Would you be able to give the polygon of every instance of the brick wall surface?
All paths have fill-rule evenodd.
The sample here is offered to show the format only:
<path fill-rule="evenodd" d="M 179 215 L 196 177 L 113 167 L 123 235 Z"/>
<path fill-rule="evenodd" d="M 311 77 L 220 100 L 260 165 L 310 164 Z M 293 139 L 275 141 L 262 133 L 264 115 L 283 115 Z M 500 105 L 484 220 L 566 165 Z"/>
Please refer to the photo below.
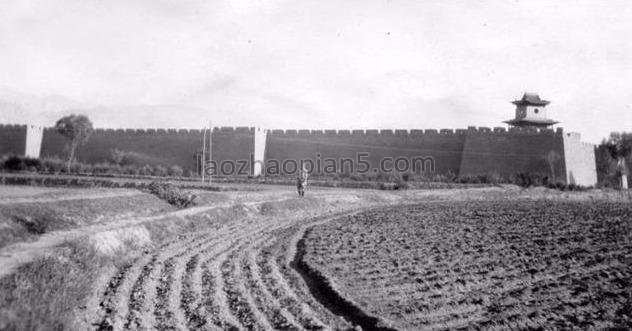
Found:
<path fill-rule="evenodd" d="M 467 134 L 461 166 L 461 175 L 497 174 L 503 178 L 509 178 L 517 173 L 528 173 L 551 177 L 553 175 L 550 167 L 545 157 L 548 152 L 553 151 L 559 155 L 559 161 L 554 164 L 555 181 L 565 181 L 564 155 L 563 140 L 561 134 L 550 132 L 514 132 L 494 134 L 474 133 Z"/>
<path fill-rule="evenodd" d="M 0 156 L 5 155 L 24 155 L 26 147 L 26 135 L 27 129 L 26 125 L 0 125 Z"/>
<path fill-rule="evenodd" d="M 114 150 L 133 154 L 138 163 L 154 165 L 179 165 L 184 169 L 197 170 L 197 154 L 201 154 L 203 133 L 201 130 L 165 130 L 161 129 L 135 130 L 107 130 L 97 129 L 85 145 L 79 147 L 77 153 L 77 159 L 82 162 L 89 163 L 98 163 L 110 160 Z M 219 163 L 225 160 L 248 159 L 254 148 L 254 131 L 249 130 L 238 130 L 221 128 L 213 131 L 212 148 L 213 160 Z M 68 140 L 51 128 L 44 130 L 41 156 L 46 157 L 56 156 L 64 158 L 67 154 L 66 147 Z"/>

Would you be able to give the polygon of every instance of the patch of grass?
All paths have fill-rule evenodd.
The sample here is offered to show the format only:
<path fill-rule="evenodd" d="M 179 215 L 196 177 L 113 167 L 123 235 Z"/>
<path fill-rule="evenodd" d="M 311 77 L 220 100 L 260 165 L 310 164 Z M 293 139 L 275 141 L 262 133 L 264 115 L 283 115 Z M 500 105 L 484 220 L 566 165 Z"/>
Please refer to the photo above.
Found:
<path fill-rule="evenodd" d="M 55 187 L 103 188 L 116 188 L 147 189 L 152 182 L 155 181 L 156 177 L 145 176 L 105 175 L 96 176 L 83 174 L 63 175 L 56 174 L 16 173 L 0 173 L 0 185 L 19 185 L 32 186 Z M 193 189 L 217 192 L 224 191 L 234 191 L 243 190 L 252 191 L 258 189 L 221 185 L 210 185 L 206 182 L 201 182 L 183 178 L 176 179 L 168 179 L 169 183 L 182 189 Z M 225 184 L 229 181 L 221 181 Z M 245 181 L 242 183 L 249 183 Z"/>
<path fill-rule="evenodd" d="M 91 296 L 93 284 L 103 267 L 114 262 L 97 253 L 88 243 L 80 241 L 66 243 L 60 247 L 59 254 L 45 256 L 19 268 L 18 272 L 0 279 L 0 330 L 61 330 L 78 329 L 74 324 L 74 312 L 85 307 L 86 299 Z"/>
<path fill-rule="evenodd" d="M 122 217 L 141 216 L 147 216 L 162 212 L 173 210 L 171 206 L 151 195 L 144 194 L 115 197 L 107 197 L 96 199 L 74 199 L 49 202 L 39 202 L 4 204 L 0 204 L 0 248 L 19 241 L 32 240 L 45 233 L 58 230 L 66 230 L 76 227 L 93 224 L 102 220 L 111 220 Z"/>

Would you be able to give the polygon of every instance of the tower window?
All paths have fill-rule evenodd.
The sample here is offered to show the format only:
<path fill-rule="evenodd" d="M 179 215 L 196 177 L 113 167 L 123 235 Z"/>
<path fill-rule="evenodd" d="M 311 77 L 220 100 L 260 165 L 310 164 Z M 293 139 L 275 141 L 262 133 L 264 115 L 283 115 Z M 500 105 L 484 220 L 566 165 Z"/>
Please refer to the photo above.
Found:
<path fill-rule="evenodd" d="M 535 108 L 534 111 L 535 114 L 538 114 L 539 113 L 539 109 L 537 108 Z"/>

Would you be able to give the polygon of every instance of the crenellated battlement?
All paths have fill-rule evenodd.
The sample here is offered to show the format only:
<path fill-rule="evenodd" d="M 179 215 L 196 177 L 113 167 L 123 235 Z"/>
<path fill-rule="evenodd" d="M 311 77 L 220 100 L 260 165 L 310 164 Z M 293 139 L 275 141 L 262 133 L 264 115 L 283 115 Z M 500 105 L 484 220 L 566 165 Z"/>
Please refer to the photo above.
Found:
<path fill-rule="evenodd" d="M 329 136 L 334 137 L 345 136 L 374 136 L 378 135 L 385 136 L 397 136 L 402 137 L 409 136 L 417 138 L 421 136 L 455 136 L 468 134 L 487 135 L 493 136 L 504 135 L 519 135 L 548 134 L 552 135 L 556 134 L 560 135 L 564 132 L 561 127 L 556 130 L 546 129 L 513 127 L 509 129 L 502 127 L 480 127 L 470 126 L 466 129 L 461 128 L 453 129 L 448 128 L 438 129 L 410 129 L 355 129 L 351 130 L 343 129 L 339 130 L 329 129 L 322 130 L 294 129 L 277 129 L 267 130 L 268 134 L 275 136 L 291 135 L 294 136 Z"/>
<path fill-rule="evenodd" d="M 27 125 L 23 124 L 0 124 L 0 130 L 25 130 L 27 129 Z"/>
<path fill-rule="evenodd" d="M 174 135 L 198 135 L 203 134 L 204 129 L 151 128 L 147 128 L 143 129 L 135 128 L 94 128 L 94 134 L 99 135 L 110 136 L 123 135 L 127 136 L 140 135 L 163 135 L 167 136 Z M 236 133 L 243 134 L 254 134 L 256 127 L 213 127 L 213 134 L 232 134 Z M 0 130 L 5 129 L 25 129 L 27 125 L 0 124 Z M 43 127 L 44 132 L 51 133 L 57 130 L 53 127 Z"/>
<path fill-rule="evenodd" d="M 312 136 L 385 136 L 412 137 L 417 138 L 425 136 L 455 136 L 468 134 L 487 135 L 493 136 L 504 135 L 530 135 L 537 134 L 562 135 L 564 132 L 562 128 L 557 128 L 555 131 L 551 129 L 526 128 L 514 127 L 507 129 L 503 127 L 480 127 L 470 126 L 466 129 L 460 128 L 454 129 L 450 128 L 434 129 L 355 129 L 351 130 L 345 129 L 338 130 L 332 129 L 319 130 L 299 129 L 282 129 L 264 130 L 268 134 L 274 136 L 280 136 L 287 135 L 307 137 Z M 136 135 L 198 135 L 203 134 L 204 129 L 149 128 L 144 129 L 124 128 L 96 128 L 94 133 L 98 135 L 114 136 L 119 135 L 131 136 Z M 213 127 L 213 135 L 238 134 L 253 134 L 257 129 L 254 127 Z M 28 126 L 17 124 L 0 124 L 0 130 L 24 130 Z M 43 132 L 49 132 L 56 131 L 54 127 L 45 127 Z"/>

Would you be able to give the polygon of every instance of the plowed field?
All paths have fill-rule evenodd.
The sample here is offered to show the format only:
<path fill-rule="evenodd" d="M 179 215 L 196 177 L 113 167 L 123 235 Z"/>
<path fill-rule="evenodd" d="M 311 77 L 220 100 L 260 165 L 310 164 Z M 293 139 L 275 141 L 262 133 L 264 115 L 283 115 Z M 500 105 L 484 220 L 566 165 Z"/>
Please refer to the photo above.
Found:
<path fill-rule="evenodd" d="M 111 279 L 100 300 L 101 319 L 95 323 L 98 329 L 122 329 L 129 330 L 156 329 L 160 330 L 191 329 L 300 330 L 345 329 L 351 326 L 344 319 L 328 311 L 313 298 L 299 275 L 292 268 L 296 244 L 306 226 L 318 224 L 331 218 L 309 218 L 298 223 L 296 219 L 270 219 L 263 223 L 261 219 L 238 221 L 224 227 L 181 237 L 123 267 Z"/>
<path fill-rule="evenodd" d="M 341 307 L 359 308 L 368 315 L 379 317 L 378 326 L 412 330 L 427 329 L 590 328 L 632 328 L 632 208 L 631 204 L 606 202 L 584 203 L 557 201 L 477 201 L 473 202 L 440 202 L 368 211 L 338 219 L 309 229 L 299 244 L 303 264 L 314 277 L 318 277 L 342 298 Z"/>

